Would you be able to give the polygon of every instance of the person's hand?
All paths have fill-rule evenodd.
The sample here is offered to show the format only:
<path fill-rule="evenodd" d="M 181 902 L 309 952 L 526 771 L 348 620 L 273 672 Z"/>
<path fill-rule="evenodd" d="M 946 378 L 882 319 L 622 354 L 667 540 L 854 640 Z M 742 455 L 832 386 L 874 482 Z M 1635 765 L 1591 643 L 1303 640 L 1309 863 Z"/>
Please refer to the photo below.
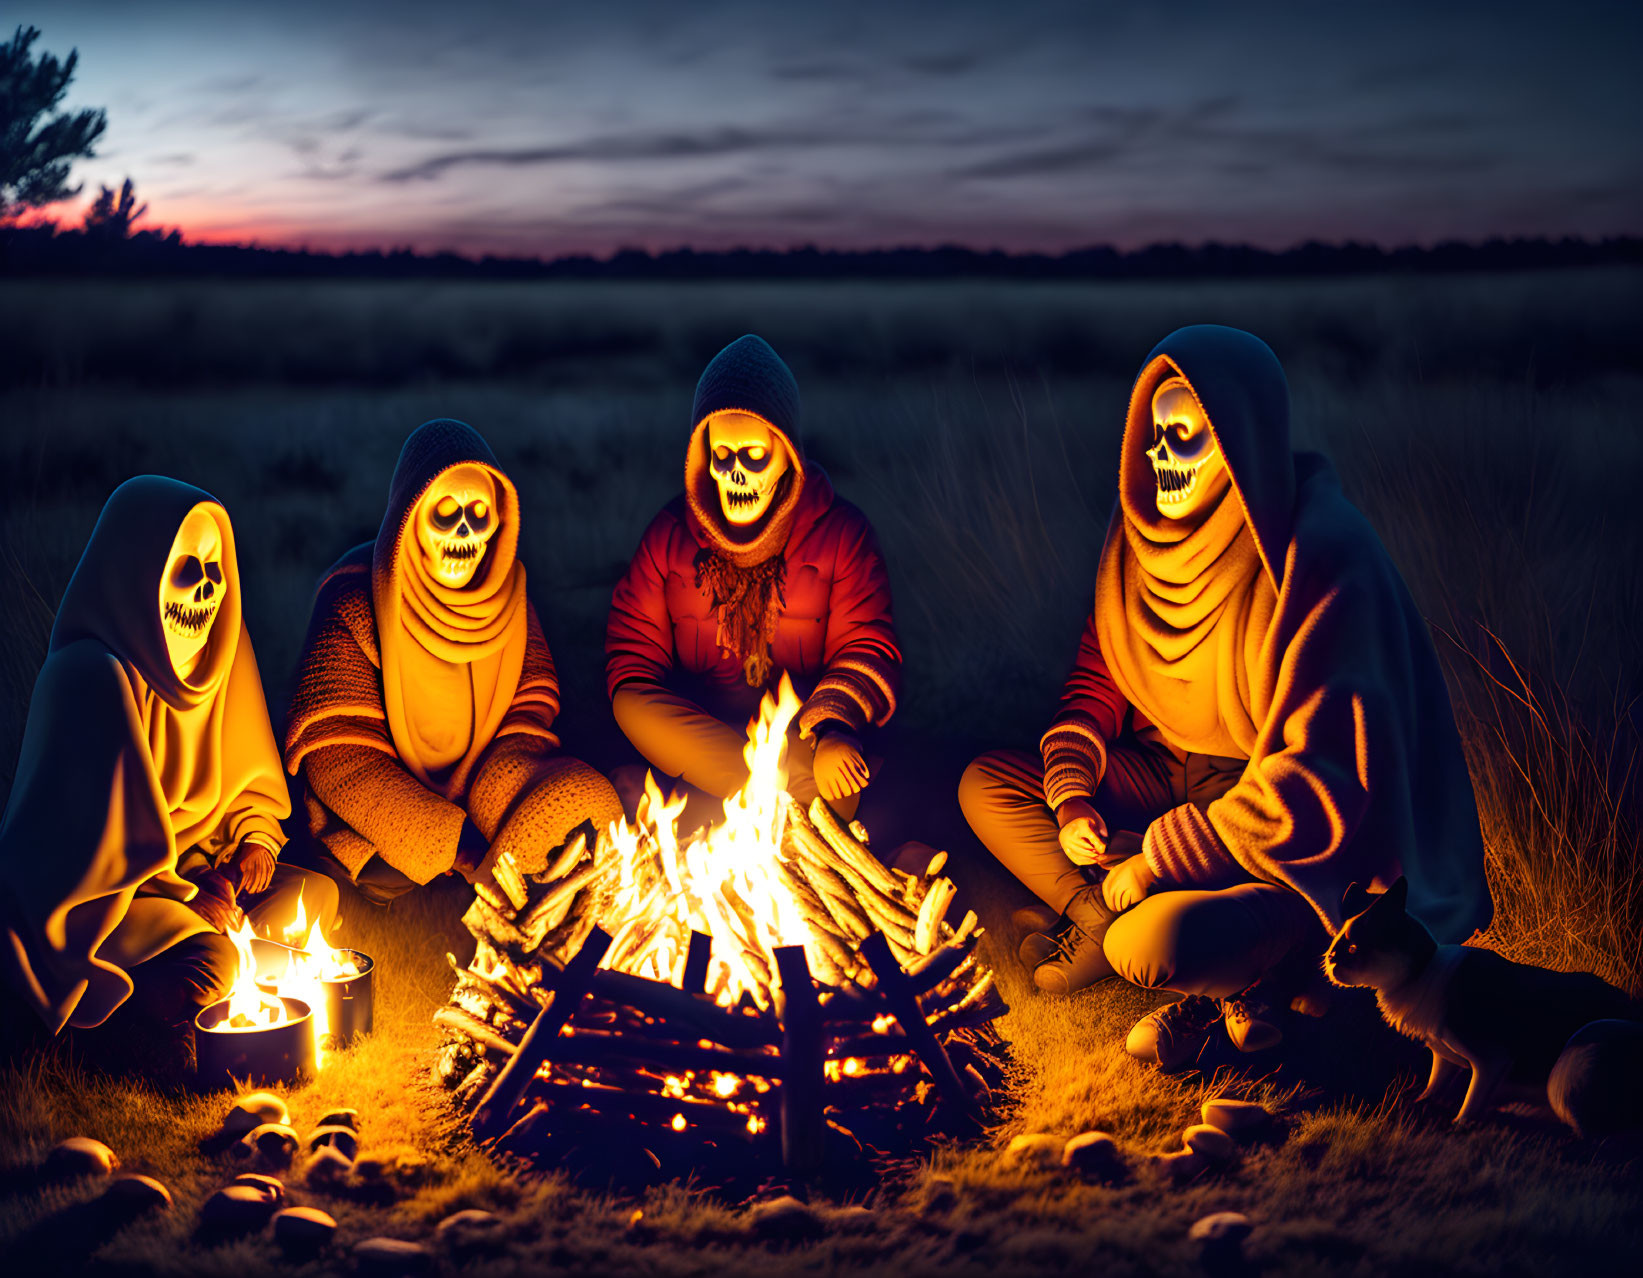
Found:
<path fill-rule="evenodd" d="M 845 732 L 830 732 L 820 738 L 816 748 L 812 768 L 818 791 L 823 798 L 832 801 L 844 799 L 863 790 L 869 782 L 869 770 L 859 740 Z"/>
<path fill-rule="evenodd" d="M 1106 848 L 1108 831 L 1104 820 L 1091 803 L 1083 799 L 1071 799 L 1062 804 L 1056 813 L 1060 827 L 1059 840 L 1063 851 L 1074 864 L 1087 865 L 1097 863 Z"/>
<path fill-rule="evenodd" d="M 219 870 L 210 870 L 192 878 L 197 890 L 195 896 L 186 903 L 217 932 L 225 932 L 240 921 L 242 916 L 236 900 L 236 892 L 230 876 Z"/>
<path fill-rule="evenodd" d="M 499 852 L 495 846 L 487 843 L 483 835 L 471 820 L 465 819 L 460 832 L 458 847 L 452 869 L 477 888 L 483 887 L 491 893 L 493 901 L 507 902 L 508 898 L 495 879 L 494 868 Z"/>
<path fill-rule="evenodd" d="M 265 845 L 254 841 L 242 842 L 228 862 L 238 877 L 238 892 L 253 895 L 264 892 L 271 882 L 275 869 L 276 861 L 274 856 Z"/>
<path fill-rule="evenodd" d="M 1157 877 L 1141 854 L 1133 855 L 1107 872 L 1103 885 L 1103 896 L 1109 908 L 1120 913 L 1134 906 L 1147 897 L 1157 882 Z"/>

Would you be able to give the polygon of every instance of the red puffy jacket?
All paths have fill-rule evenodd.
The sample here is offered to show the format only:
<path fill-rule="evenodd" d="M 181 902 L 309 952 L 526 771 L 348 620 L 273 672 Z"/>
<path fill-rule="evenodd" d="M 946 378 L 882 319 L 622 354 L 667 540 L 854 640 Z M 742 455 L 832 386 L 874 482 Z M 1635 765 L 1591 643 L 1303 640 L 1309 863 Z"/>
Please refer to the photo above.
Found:
<path fill-rule="evenodd" d="M 785 670 L 805 702 L 799 725 L 807 735 L 823 721 L 838 721 L 857 733 L 870 724 L 882 724 L 893 714 L 899 689 L 902 658 L 893 623 L 888 575 L 870 523 L 858 508 L 837 496 L 823 469 L 810 461 L 785 549 L 785 589 L 771 648 L 771 687 Z M 709 712 L 727 720 L 746 719 L 763 690 L 747 686 L 740 661 L 717 647 L 717 619 L 709 593 L 696 584 L 695 559 L 706 543 L 693 533 L 684 495 L 668 503 L 647 528 L 627 572 L 614 590 L 606 641 L 608 693 L 631 681 L 669 686 L 700 701 Z"/>

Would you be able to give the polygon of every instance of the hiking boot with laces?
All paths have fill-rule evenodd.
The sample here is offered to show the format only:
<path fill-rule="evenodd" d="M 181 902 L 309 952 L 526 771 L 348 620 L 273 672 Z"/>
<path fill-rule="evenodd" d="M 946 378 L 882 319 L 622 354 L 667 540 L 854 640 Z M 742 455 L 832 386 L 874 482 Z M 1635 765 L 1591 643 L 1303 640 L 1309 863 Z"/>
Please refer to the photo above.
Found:
<path fill-rule="evenodd" d="M 1101 942 L 1070 922 L 1056 939 L 1056 950 L 1033 969 L 1034 982 L 1038 988 L 1048 994 L 1066 996 L 1076 993 L 1100 981 L 1116 975 L 1115 970 L 1105 956 Z"/>
<path fill-rule="evenodd" d="M 1222 1018 L 1222 1008 L 1216 1000 L 1202 995 L 1189 995 L 1182 999 L 1150 1012 L 1134 1025 L 1126 1040 L 1126 1050 L 1137 1059 L 1157 1064 L 1163 1070 L 1179 1069 L 1196 1061 Z"/>
<path fill-rule="evenodd" d="M 1240 1052 L 1259 1052 L 1275 1046 L 1283 1040 L 1283 1033 L 1277 1022 L 1277 1016 L 1269 1005 L 1258 998 L 1246 994 L 1226 1001 L 1221 1005 L 1228 1038 Z"/>
<path fill-rule="evenodd" d="M 1062 996 L 1070 995 L 1117 974 L 1103 952 L 1103 943 L 1108 927 L 1117 916 L 1105 905 L 1098 883 L 1081 889 L 1069 902 L 1064 914 L 1068 926 L 1056 937 L 1057 950 L 1033 969 L 1035 985 L 1047 993 Z"/>
<path fill-rule="evenodd" d="M 1046 960 L 1057 956 L 1066 933 L 1073 926 L 1066 916 L 1062 914 L 1045 930 L 1031 932 L 1023 938 L 1018 948 L 1018 956 L 1023 965 L 1030 970 Z"/>

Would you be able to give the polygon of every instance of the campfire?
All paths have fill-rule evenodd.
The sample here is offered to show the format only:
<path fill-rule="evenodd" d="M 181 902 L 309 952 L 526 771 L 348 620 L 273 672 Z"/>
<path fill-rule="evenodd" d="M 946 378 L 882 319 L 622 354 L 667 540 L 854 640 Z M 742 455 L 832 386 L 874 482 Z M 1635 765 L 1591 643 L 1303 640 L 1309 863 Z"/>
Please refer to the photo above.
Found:
<path fill-rule="evenodd" d="M 724 804 L 723 822 L 693 833 L 676 828 L 683 800 L 667 801 L 650 777 L 635 822 L 615 822 L 590 845 L 584 835 L 570 842 L 540 874 L 524 875 L 505 857 L 495 874 L 504 895 L 481 889 L 464 919 L 477 945 L 451 996 L 435 1018 L 448 1035 L 437 1070 L 465 1109 L 475 1137 L 517 1157 L 553 1164 L 583 1141 L 611 1144 L 625 1125 L 655 1166 L 699 1167 L 710 1148 L 741 1158 L 776 1151 L 790 1173 L 817 1171 L 826 1147 L 905 1146 L 932 1134 L 973 1129 L 1002 1079 L 1003 1044 L 989 1022 L 1007 1010 L 976 950 L 982 932 L 972 911 L 954 926 L 945 918 L 956 892 L 939 853 L 920 877 L 887 868 L 869 851 L 867 830 L 842 823 L 821 799 L 803 810 L 785 792 L 782 760 L 787 730 L 801 703 L 784 677 L 777 696 L 765 696 L 745 749 L 750 780 Z"/>
<path fill-rule="evenodd" d="M 239 952 L 239 975 L 227 998 L 203 1010 L 196 1019 L 198 1075 L 202 1082 L 222 1083 L 250 1077 L 264 1082 L 291 1081 L 323 1068 L 326 1050 L 340 1047 L 373 1027 L 372 958 L 355 950 L 333 948 L 323 936 L 318 918 L 309 922 L 304 904 L 299 896 L 295 915 L 277 940 L 258 936 L 246 918 L 227 933 Z"/>

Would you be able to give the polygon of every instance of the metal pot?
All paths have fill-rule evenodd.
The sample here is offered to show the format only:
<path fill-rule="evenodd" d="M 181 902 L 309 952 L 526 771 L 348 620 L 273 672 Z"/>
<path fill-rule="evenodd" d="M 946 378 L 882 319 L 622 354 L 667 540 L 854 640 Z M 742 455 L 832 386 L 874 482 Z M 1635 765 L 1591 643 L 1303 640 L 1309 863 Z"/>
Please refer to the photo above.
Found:
<path fill-rule="evenodd" d="M 306 1002 L 293 998 L 280 998 L 289 1020 L 271 1027 L 232 1029 L 225 1026 L 230 1001 L 226 999 L 204 1008 L 195 1018 L 197 1077 L 202 1087 L 232 1086 L 244 1081 L 264 1083 L 295 1082 L 316 1072 L 316 1052 L 312 1010 Z"/>

